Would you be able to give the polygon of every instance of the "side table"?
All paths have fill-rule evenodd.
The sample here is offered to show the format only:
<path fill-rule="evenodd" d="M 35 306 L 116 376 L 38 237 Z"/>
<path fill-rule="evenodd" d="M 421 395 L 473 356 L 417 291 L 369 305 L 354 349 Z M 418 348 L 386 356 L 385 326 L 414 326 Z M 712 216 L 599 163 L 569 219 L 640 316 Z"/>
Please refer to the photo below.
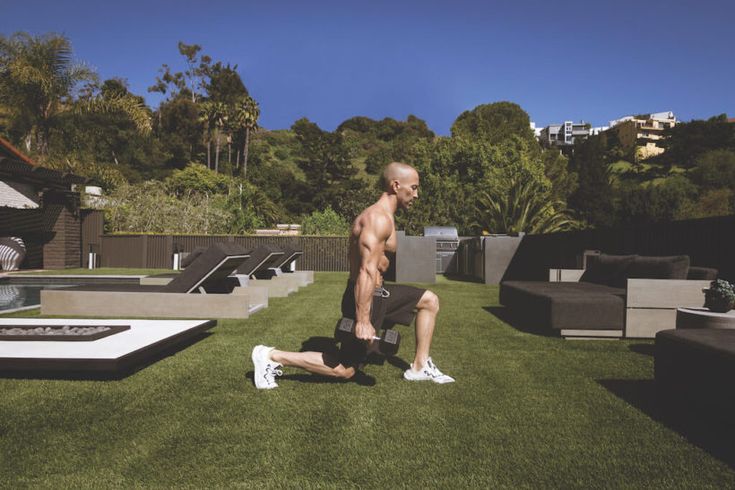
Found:
<path fill-rule="evenodd" d="M 735 329 L 735 309 L 725 313 L 713 312 L 706 308 L 701 307 L 699 308 L 677 308 L 676 321 L 676 329 L 694 329 L 707 328 L 730 329 Z"/>

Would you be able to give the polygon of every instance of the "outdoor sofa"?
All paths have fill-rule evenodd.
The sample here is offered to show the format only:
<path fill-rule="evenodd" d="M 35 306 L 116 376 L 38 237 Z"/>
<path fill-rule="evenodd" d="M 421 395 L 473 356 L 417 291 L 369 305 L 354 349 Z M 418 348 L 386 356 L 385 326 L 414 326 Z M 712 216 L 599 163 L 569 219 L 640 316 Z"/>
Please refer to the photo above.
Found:
<path fill-rule="evenodd" d="M 539 281 L 505 281 L 500 284 L 499 300 L 512 314 L 522 317 L 537 329 L 557 331 L 564 337 L 654 338 L 657 331 L 674 328 L 677 307 L 702 305 L 704 301 L 703 289 L 717 276 L 717 270 L 703 267 L 690 267 L 690 259 L 686 255 L 662 257 L 600 254 L 589 258 L 587 270 L 551 269 L 549 282 Z"/>
<path fill-rule="evenodd" d="M 41 291 L 41 314 L 48 315 L 116 316 L 180 318 L 244 318 L 268 306 L 268 294 L 264 288 L 242 288 L 225 279 L 250 256 L 247 250 L 238 245 L 230 243 L 217 243 L 201 253 L 186 269 L 164 285 L 91 285 Z"/>

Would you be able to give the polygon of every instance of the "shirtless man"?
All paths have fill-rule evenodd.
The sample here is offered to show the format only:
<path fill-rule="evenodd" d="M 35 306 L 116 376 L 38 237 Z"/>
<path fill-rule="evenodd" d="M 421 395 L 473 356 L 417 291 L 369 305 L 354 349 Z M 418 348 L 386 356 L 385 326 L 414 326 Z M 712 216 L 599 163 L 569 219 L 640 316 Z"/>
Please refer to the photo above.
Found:
<path fill-rule="evenodd" d="M 364 210 L 355 220 L 352 226 L 349 244 L 350 277 L 342 301 L 342 316 L 356 320 L 354 341 L 343 342 L 337 359 L 320 352 L 289 352 L 262 345 L 256 346 L 251 353 L 255 370 L 254 379 L 257 389 L 276 389 L 275 377 L 281 375 L 280 366 L 294 366 L 319 375 L 348 379 L 354 376 L 359 365 L 364 362 L 369 351 L 375 351 L 373 337 L 384 321 L 409 325 L 415 316 L 416 351 L 413 363 L 404 373 L 404 379 L 414 381 L 426 380 L 441 384 L 454 382 L 453 378 L 442 373 L 431 360 L 429 353 L 439 307 L 438 297 L 431 291 L 403 285 L 384 285 L 382 276 L 390 264 L 384 252 L 395 252 L 397 245 L 394 216 L 398 209 L 409 209 L 418 196 L 419 176 L 416 170 L 407 164 L 395 162 L 388 165 L 383 174 L 384 191 L 377 202 Z M 374 308 L 374 297 L 381 301 L 380 308 Z"/>

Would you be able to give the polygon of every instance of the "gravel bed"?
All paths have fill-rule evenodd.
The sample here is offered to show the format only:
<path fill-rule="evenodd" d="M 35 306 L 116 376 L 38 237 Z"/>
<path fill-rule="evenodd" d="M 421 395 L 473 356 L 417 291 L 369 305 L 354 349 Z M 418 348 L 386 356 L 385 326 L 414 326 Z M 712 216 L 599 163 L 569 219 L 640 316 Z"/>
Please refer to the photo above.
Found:
<path fill-rule="evenodd" d="M 34 327 L 30 328 L 10 327 L 0 327 L 0 337 L 5 336 L 15 336 L 19 335 L 34 336 L 41 335 L 45 336 L 62 335 L 68 336 L 77 335 L 82 336 L 95 334 L 109 331 L 111 328 L 108 326 L 85 326 L 57 325 L 59 326 Z"/>

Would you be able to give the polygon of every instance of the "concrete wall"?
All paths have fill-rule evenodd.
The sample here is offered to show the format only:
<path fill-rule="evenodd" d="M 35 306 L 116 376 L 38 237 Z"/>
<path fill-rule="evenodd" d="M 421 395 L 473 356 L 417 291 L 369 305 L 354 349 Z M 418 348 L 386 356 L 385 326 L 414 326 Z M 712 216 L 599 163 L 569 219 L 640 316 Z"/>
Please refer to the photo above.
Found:
<path fill-rule="evenodd" d="M 484 237 L 483 241 L 484 247 L 484 275 L 483 282 L 486 284 L 498 285 L 504 276 L 523 238 L 522 234 L 521 236 L 498 236 Z"/>
<path fill-rule="evenodd" d="M 409 282 L 426 283 L 436 283 L 436 239 L 433 237 L 426 237 L 406 236 L 404 231 L 397 232 L 398 246 L 397 253 L 395 259 L 395 281 L 401 283 Z"/>

